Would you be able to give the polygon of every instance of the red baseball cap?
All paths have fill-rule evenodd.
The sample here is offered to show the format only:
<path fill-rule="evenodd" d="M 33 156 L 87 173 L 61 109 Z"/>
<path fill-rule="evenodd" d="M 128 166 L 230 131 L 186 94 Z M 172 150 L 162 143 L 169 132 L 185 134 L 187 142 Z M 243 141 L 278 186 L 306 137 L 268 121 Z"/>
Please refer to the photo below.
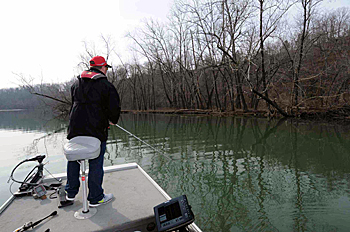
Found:
<path fill-rule="evenodd" d="M 108 68 L 112 68 L 112 66 L 108 65 L 104 57 L 100 56 L 97 56 L 93 57 L 90 61 L 90 66 L 107 66 Z"/>

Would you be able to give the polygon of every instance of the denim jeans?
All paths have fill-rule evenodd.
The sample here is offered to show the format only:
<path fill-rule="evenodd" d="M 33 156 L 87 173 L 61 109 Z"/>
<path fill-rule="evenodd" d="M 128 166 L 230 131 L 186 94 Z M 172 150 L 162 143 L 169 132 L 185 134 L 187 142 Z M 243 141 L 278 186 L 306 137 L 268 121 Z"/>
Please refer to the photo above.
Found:
<path fill-rule="evenodd" d="M 88 186 L 89 190 L 88 197 L 88 201 L 91 203 L 96 203 L 104 198 L 104 191 L 102 187 L 103 178 L 104 174 L 103 166 L 104 156 L 106 149 L 106 142 L 101 142 L 100 154 L 97 158 L 89 160 Z M 65 188 L 70 198 L 74 198 L 79 191 L 80 183 L 79 177 L 80 169 L 80 164 L 76 161 L 68 161 L 67 168 L 67 182 Z"/>

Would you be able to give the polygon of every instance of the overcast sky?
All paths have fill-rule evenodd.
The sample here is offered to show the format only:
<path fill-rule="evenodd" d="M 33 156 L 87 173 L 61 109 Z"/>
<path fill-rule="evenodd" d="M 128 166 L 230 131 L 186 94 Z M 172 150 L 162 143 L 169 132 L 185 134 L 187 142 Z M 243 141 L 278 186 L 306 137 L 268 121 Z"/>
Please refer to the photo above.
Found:
<path fill-rule="evenodd" d="M 68 0 L 53 1 L 43 0 L 14 0 L 2 2 L 0 17 L 1 26 L 0 51 L 1 72 L 0 77 L 0 88 L 17 87 L 17 74 L 35 78 L 39 81 L 42 77 L 45 82 L 67 81 L 76 75 L 76 67 L 79 62 L 79 56 L 84 50 L 83 41 L 92 42 L 98 45 L 101 41 L 101 34 L 112 37 L 115 42 L 117 53 L 125 53 L 126 48 L 124 35 L 138 24 L 142 19 L 151 17 L 161 20 L 165 20 L 173 0 Z M 118 64 L 118 60 L 108 62 Z"/>
<path fill-rule="evenodd" d="M 0 18 L 1 25 L 0 54 L 1 71 L 0 78 L 0 88 L 17 87 L 19 83 L 16 74 L 22 74 L 27 77 L 31 77 L 39 81 L 43 78 L 45 82 L 65 82 L 78 74 L 76 68 L 79 61 L 79 55 L 84 52 L 83 41 L 99 44 L 101 35 L 110 36 L 115 42 L 117 52 L 123 56 L 128 56 L 124 35 L 135 28 L 142 19 L 151 17 L 165 21 L 171 7 L 173 0 L 72 0 L 51 1 L 45 0 L 14 0 L 2 2 Z M 350 6 L 350 0 L 332 0 L 330 7 Z M 119 64 L 119 60 L 110 60 L 109 63 Z"/>

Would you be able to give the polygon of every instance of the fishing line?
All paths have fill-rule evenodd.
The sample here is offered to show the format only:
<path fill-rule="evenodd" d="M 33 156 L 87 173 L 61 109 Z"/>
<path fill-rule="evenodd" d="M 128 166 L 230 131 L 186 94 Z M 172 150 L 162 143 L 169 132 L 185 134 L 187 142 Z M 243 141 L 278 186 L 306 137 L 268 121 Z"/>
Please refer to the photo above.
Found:
<path fill-rule="evenodd" d="M 47 169 L 43 166 L 44 169 L 57 181 L 60 182 L 62 181 L 62 179 L 58 179 Z M 46 164 L 46 163 L 45 162 L 45 164 Z"/>
<path fill-rule="evenodd" d="M 152 148 L 153 150 L 163 155 L 168 158 L 168 159 L 172 161 L 173 159 L 169 156 L 167 155 L 165 151 L 161 151 L 157 149 L 151 145 L 141 139 L 127 130 L 120 126 L 116 124 L 110 124 L 116 126 L 123 131 L 132 136 L 141 142 Z"/>

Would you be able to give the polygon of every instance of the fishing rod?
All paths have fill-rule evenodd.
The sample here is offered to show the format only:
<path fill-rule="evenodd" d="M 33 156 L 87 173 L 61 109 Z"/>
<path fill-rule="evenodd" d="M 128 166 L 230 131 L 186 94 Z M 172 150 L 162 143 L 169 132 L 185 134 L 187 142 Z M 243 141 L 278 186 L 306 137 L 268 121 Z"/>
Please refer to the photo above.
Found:
<path fill-rule="evenodd" d="M 31 222 L 26 223 L 21 227 L 13 231 L 14 232 L 20 232 L 25 231 L 31 228 L 33 228 L 37 225 L 39 224 L 46 219 L 53 216 L 57 215 L 57 211 L 55 211 L 53 212 L 49 215 L 45 217 L 44 218 L 37 221 L 35 223 Z M 46 230 L 46 231 L 50 231 L 48 230 L 50 229 Z"/>
<path fill-rule="evenodd" d="M 120 129 L 128 134 L 132 136 L 141 142 L 152 148 L 152 149 L 168 158 L 168 159 L 173 160 L 170 156 L 167 155 L 165 151 L 161 151 L 152 146 L 138 137 L 122 127 L 117 124 L 112 124 L 112 123 L 110 124 L 116 126 Z"/>

